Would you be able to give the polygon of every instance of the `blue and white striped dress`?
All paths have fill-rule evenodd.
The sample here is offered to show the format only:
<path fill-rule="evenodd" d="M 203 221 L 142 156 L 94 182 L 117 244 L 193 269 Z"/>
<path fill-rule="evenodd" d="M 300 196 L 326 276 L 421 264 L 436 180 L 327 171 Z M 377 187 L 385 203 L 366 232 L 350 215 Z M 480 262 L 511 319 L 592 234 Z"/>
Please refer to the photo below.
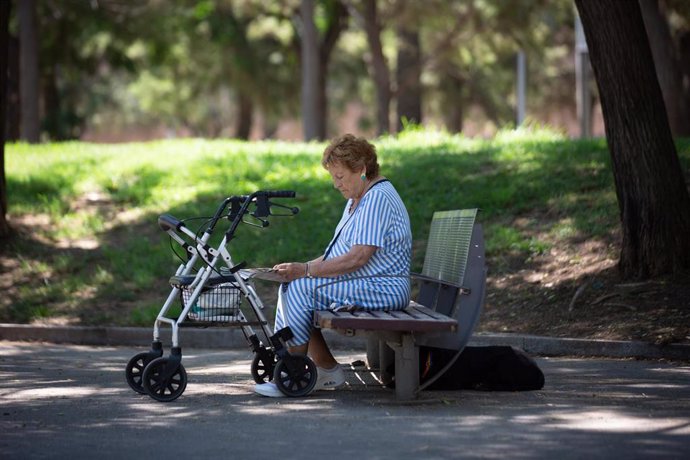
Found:
<path fill-rule="evenodd" d="M 366 265 L 354 272 L 333 278 L 299 278 L 280 288 L 275 324 L 276 331 L 289 325 L 295 337 L 289 342 L 289 346 L 297 346 L 308 342 L 313 325 L 313 310 L 324 310 L 344 305 L 353 305 L 366 310 L 400 310 L 408 306 L 410 295 L 410 283 L 409 279 L 412 239 L 409 217 L 403 202 L 392 184 L 388 180 L 377 183 L 368 190 L 352 214 L 349 210 L 353 200 L 348 201 L 325 256 L 326 260 L 346 254 L 354 245 L 368 245 L 378 247 Z"/>

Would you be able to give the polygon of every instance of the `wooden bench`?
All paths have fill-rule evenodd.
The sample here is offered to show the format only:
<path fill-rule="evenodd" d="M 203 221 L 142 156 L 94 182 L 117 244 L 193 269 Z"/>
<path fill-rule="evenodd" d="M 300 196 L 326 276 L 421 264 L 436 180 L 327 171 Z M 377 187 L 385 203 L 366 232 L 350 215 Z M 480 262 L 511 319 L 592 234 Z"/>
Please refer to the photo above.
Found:
<path fill-rule="evenodd" d="M 315 326 L 326 329 L 333 329 L 348 336 L 365 335 L 367 339 L 367 363 L 372 370 L 377 369 L 382 383 L 389 384 L 393 378 L 387 370 L 394 363 L 396 397 L 403 400 L 415 398 L 422 389 L 433 382 L 434 377 L 421 388 L 419 384 L 419 346 L 426 345 L 460 351 L 465 347 L 477 322 L 484 301 L 486 272 L 484 260 L 484 243 L 481 225 L 475 223 L 477 209 L 436 212 L 432 220 L 422 273 L 410 275 L 418 288 L 416 299 L 403 311 L 381 311 L 373 312 L 360 310 L 328 311 L 316 311 L 314 317 Z"/>

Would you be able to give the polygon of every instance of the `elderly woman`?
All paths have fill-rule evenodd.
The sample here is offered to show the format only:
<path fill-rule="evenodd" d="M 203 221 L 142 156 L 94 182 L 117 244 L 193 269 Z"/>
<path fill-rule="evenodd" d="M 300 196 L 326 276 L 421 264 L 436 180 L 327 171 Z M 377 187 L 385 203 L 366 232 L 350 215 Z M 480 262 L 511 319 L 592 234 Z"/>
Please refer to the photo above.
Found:
<path fill-rule="evenodd" d="M 364 139 L 348 134 L 333 140 L 323 153 L 322 164 L 331 175 L 334 185 L 347 200 L 342 216 L 335 230 L 334 235 L 323 255 L 307 262 L 280 263 L 274 267 L 287 283 L 281 286 L 276 314 L 275 331 L 289 325 L 295 337 L 288 343 L 290 353 L 309 354 L 317 367 L 317 381 L 314 390 L 336 388 L 345 382 L 344 373 L 331 353 L 319 329 L 313 328 L 313 312 L 345 305 L 365 310 L 390 310 L 403 309 L 408 305 L 410 294 L 409 276 L 412 240 L 408 213 L 394 186 L 380 174 L 374 146 Z M 272 383 L 256 384 L 255 391 L 265 396 L 282 397 L 283 393 Z"/>

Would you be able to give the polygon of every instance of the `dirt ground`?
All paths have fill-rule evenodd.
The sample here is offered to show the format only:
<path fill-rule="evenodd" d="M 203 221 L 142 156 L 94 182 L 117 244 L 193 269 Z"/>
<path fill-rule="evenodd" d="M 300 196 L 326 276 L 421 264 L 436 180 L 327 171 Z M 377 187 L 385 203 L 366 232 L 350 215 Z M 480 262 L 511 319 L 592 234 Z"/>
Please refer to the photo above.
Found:
<path fill-rule="evenodd" d="M 525 333 L 544 336 L 622 340 L 638 340 L 656 343 L 690 343 L 690 274 L 639 282 L 622 281 L 617 268 L 617 248 L 614 242 L 604 246 L 601 242 L 584 241 L 564 248 L 552 249 L 547 253 L 518 263 L 513 262 L 510 268 L 488 278 L 487 298 L 479 327 L 480 331 Z"/>

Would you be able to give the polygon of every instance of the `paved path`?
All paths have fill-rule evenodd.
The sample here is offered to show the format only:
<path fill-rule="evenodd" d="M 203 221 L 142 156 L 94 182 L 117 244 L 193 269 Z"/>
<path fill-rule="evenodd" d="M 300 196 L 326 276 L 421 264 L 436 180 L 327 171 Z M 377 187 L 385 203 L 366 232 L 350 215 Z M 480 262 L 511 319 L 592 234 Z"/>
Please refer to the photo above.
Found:
<path fill-rule="evenodd" d="M 252 395 L 248 350 L 185 349 L 183 361 L 190 378 L 186 392 L 173 403 L 160 403 L 131 391 L 124 381 L 124 364 L 141 349 L 130 347 L 94 347 L 13 342 L 0 342 L 0 450 L 3 459 L 46 458 L 181 458 L 380 459 L 519 458 L 690 458 L 690 367 L 655 361 L 559 358 L 537 359 L 547 378 L 543 391 L 518 393 L 454 392 L 426 392 L 422 400 L 412 403 L 397 403 L 391 390 L 360 386 L 356 373 L 347 373 L 350 386 L 342 390 L 317 393 L 307 398 L 275 400 Z M 336 354 L 343 363 L 362 357 L 359 353 L 340 350 Z"/>

